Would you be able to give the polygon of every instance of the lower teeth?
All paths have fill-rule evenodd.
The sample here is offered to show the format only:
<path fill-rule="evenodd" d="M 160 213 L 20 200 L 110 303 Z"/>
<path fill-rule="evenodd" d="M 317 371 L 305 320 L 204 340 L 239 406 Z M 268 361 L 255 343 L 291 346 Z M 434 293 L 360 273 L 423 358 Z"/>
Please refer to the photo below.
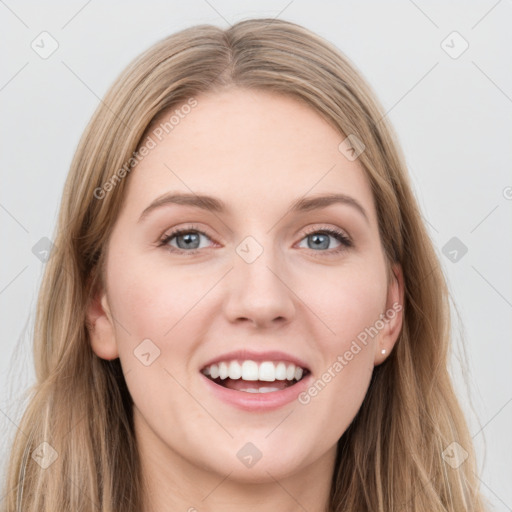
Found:
<path fill-rule="evenodd" d="M 256 388 L 241 389 L 238 391 L 253 393 L 265 393 L 278 391 L 280 390 L 279 388 L 267 387 Z"/>
<path fill-rule="evenodd" d="M 280 391 L 288 387 L 292 386 L 298 382 L 298 381 L 294 379 L 290 381 L 286 381 L 285 386 L 278 387 L 267 385 L 260 385 L 256 388 L 254 384 L 247 382 L 247 387 L 238 389 L 236 389 L 237 391 L 251 393 L 266 393 Z M 228 389 L 233 389 L 229 386 L 226 386 L 226 382 L 219 378 L 213 379 L 209 378 L 215 383 L 224 387 Z"/>

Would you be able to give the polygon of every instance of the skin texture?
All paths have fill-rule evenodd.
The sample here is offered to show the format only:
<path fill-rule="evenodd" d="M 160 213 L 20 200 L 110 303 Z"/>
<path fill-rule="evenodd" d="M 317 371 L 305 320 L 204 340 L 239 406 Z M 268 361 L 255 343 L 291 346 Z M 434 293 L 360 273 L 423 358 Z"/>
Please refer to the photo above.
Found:
<path fill-rule="evenodd" d="M 198 105 L 130 172 L 128 191 L 107 247 L 106 284 L 89 307 L 88 316 L 94 327 L 90 337 L 94 352 L 104 360 L 120 357 L 127 384 L 134 401 L 134 420 L 144 473 L 152 493 L 146 511 L 180 510 L 245 511 L 266 510 L 295 511 L 299 505 L 312 512 L 326 509 L 338 440 L 360 409 L 374 368 L 389 355 L 401 329 L 402 313 L 398 312 L 306 406 L 296 401 L 270 412 L 246 412 L 220 401 L 210 393 L 198 372 L 208 360 L 235 349 L 282 350 L 305 360 L 317 379 L 350 347 L 353 340 L 395 304 L 403 304 L 403 283 L 400 267 L 394 267 L 395 277 L 387 283 L 386 262 L 379 236 L 377 218 L 370 186 L 358 161 L 349 161 L 337 148 L 344 138 L 313 110 L 294 99 L 272 93 L 234 89 L 197 97 Z M 169 191 L 212 195 L 228 204 L 228 213 L 215 213 L 184 205 L 168 205 L 155 209 L 139 222 L 140 213 L 156 198 Z M 353 206 L 338 204 L 319 210 L 290 215 L 288 208 L 295 199 L 335 192 L 352 196 L 365 208 L 368 221 Z M 190 229 L 190 223 L 208 236 L 201 235 L 199 252 L 190 255 L 191 249 L 179 249 L 177 237 L 160 247 L 158 242 L 175 227 Z M 307 234 L 338 227 L 354 242 L 348 249 L 330 235 L 328 248 L 316 248 Z M 161 350 L 158 358 L 147 367 L 133 354 L 143 339 L 149 339 Z M 235 250 L 246 236 L 252 236 L 264 250 L 250 265 Z M 249 469 L 235 455 L 249 441 L 262 452 L 262 458 Z"/>

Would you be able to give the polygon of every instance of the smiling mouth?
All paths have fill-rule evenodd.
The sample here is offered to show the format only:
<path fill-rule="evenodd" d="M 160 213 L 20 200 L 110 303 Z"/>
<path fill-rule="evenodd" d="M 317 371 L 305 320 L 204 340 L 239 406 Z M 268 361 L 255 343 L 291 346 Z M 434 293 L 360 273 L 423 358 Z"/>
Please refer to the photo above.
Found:
<path fill-rule="evenodd" d="M 227 389 L 249 393 L 270 393 L 279 391 L 291 387 L 303 379 L 309 374 L 309 370 L 302 368 L 290 363 L 280 362 L 276 363 L 268 361 L 259 364 L 249 360 L 241 362 L 235 361 L 227 362 L 223 362 L 209 366 L 200 371 L 201 373 L 216 384 Z"/>

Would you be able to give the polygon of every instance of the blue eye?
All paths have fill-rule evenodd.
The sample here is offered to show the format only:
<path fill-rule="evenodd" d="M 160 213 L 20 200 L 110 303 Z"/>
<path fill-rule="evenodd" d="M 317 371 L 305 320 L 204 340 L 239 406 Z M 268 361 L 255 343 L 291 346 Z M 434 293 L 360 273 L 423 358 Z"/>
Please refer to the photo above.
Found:
<path fill-rule="evenodd" d="M 194 229 L 190 229 L 178 229 L 165 236 L 165 238 L 161 240 L 160 245 L 165 245 L 169 247 L 172 252 L 176 252 L 183 251 L 191 253 L 195 253 L 199 250 L 200 238 L 203 236 L 209 239 L 207 235 L 201 231 Z M 176 241 L 177 247 L 169 244 L 174 238 Z"/>
<path fill-rule="evenodd" d="M 327 255 L 333 255 L 353 246 L 351 239 L 343 232 L 333 229 L 317 229 L 306 233 L 302 240 L 308 239 L 308 248 L 315 252 L 324 253 Z M 159 246 L 164 246 L 174 253 L 184 253 L 195 254 L 206 247 L 200 247 L 201 236 L 211 241 L 210 237 L 202 231 L 192 226 L 185 228 L 177 229 L 168 234 L 160 241 Z M 339 246 L 334 248 L 329 248 L 331 238 L 338 240 Z M 176 240 L 176 245 L 171 245 L 172 240 Z"/>
<path fill-rule="evenodd" d="M 353 246 L 352 242 L 344 232 L 333 229 L 323 229 L 319 230 L 315 230 L 307 233 L 303 240 L 306 239 L 312 243 L 308 243 L 308 248 L 312 249 L 317 252 L 321 249 L 329 249 L 330 242 L 329 237 L 334 238 L 339 242 L 339 246 L 329 251 L 321 251 L 319 252 L 337 253 L 345 249 Z"/>

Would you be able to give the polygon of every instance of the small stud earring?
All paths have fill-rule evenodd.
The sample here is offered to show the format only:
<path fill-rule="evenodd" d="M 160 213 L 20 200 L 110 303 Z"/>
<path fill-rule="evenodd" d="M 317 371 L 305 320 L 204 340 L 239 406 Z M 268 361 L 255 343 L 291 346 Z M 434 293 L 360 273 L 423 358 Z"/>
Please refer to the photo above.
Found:
<path fill-rule="evenodd" d="M 382 349 L 381 352 L 383 355 L 386 353 L 386 349 Z"/>

